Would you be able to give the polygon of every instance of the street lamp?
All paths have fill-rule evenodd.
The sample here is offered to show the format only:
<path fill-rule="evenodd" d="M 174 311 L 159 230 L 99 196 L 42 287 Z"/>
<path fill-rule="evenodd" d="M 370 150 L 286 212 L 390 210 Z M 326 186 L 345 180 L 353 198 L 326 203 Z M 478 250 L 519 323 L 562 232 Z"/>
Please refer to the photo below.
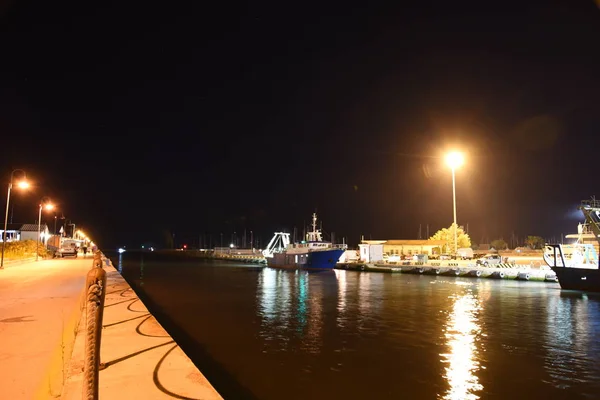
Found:
<path fill-rule="evenodd" d="M 30 186 L 26 179 L 26 173 L 20 169 L 16 169 L 11 172 L 10 179 L 8 186 L 7 198 L 5 218 L 4 225 L 4 229 L 2 239 L 2 248 L 0 264 L 0 269 L 4 268 L 3 261 L 4 263 L 4 256 L 6 241 L 6 234 L 8 217 L 9 209 L 10 196 L 15 172 L 22 172 L 22 177 L 17 183 L 17 187 L 21 189 L 26 189 Z"/>
<path fill-rule="evenodd" d="M 452 173 L 453 202 L 454 228 L 454 254 L 456 254 L 458 248 L 457 241 L 457 230 L 458 226 L 457 223 L 456 200 L 456 195 L 455 172 L 456 168 L 460 167 L 464 162 L 464 157 L 462 153 L 456 151 L 447 154 L 445 159 L 447 164 L 451 169 Z"/>
<path fill-rule="evenodd" d="M 36 260 L 37 262 L 39 259 L 39 253 L 40 237 L 41 223 L 42 209 L 49 210 L 50 210 L 54 209 L 54 205 L 50 203 L 48 198 L 46 197 L 45 197 L 41 199 L 39 206 L 38 227 L 37 239 L 37 243 Z M 43 202 L 46 201 L 45 203 Z"/>

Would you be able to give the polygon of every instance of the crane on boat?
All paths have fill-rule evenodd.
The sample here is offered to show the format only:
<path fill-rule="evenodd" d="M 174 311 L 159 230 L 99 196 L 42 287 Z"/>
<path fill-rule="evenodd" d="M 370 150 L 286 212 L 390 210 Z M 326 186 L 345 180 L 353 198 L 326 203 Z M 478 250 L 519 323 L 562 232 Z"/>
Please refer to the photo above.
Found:
<path fill-rule="evenodd" d="M 280 252 L 286 249 L 290 244 L 290 234 L 282 232 L 276 232 L 271 240 L 263 251 L 263 256 L 267 258 L 272 258 L 274 253 Z"/>

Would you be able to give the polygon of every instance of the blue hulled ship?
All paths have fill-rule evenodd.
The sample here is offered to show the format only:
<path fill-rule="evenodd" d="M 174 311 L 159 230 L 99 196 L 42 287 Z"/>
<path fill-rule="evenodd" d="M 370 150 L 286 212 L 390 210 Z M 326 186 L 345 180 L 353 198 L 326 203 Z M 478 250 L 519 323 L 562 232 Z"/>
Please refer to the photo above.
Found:
<path fill-rule="evenodd" d="M 317 227 L 317 215 L 313 212 L 312 231 L 306 234 L 306 240 L 298 243 L 290 243 L 289 233 L 277 232 L 263 253 L 267 261 L 268 266 L 276 268 L 298 268 L 322 270 L 334 268 L 347 247 L 346 245 L 335 245 L 327 241 L 323 241 L 321 232 Z"/>

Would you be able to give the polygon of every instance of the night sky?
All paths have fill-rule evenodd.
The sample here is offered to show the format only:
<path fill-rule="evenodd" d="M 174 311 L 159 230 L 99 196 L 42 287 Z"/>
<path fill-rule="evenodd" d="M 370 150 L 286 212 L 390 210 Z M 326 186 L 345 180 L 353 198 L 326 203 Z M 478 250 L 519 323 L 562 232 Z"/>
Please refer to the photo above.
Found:
<path fill-rule="evenodd" d="M 15 0 L 0 6 L 0 175 L 5 189 L 12 168 L 23 168 L 37 186 L 34 192 L 13 194 L 14 222 L 35 222 L 39 198 L 47 194 L 60 204 L 60 211 L 105 248 L 153 242 L 159 246 L 166 231 L 174 233 L 177 244 L 197 245 L 200 234 L 212 234 L 212 245 L 246 230 L 266 242 L 275 230 L 302 228 L 316 209 L 326 231 L 355 245 L 361 238 L 414 239 L 429 226 L 430 234 L 452 222 L 452 177 L 441 156 L 451 148 L 466 152 L 466 163 L 457 173 L 458 223 L 467 226 L 474 242 L 486 242 L 501 237 L 540 235 L 550 239 L 576 230 L 578 202 L 599 193 L 597 160 L 600 154 L 600 11 L 593 1 L 496 3 L 426 2 L 380 2 L 257 2 L 253 3 L 215 2 L 31 2 Z"/>

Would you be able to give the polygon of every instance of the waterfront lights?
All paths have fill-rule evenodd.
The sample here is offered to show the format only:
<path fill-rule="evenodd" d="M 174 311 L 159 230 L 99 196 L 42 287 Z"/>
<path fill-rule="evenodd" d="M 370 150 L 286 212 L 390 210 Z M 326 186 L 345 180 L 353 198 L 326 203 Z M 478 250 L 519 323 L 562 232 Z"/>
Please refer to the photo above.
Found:
<path fill-rule="evenodd" d="M 464 164 L 464 157 L 462 153 L 454 151 L 447 154 L 445 158 L 446 162 L 447 165 L 454 170 L 454 169 L 459 167 Z"/>
<path fill-rule="evenodd" d="M 40 260 L 39 259 L 39 251 L 40 239 L 41 221 L 42 209 L 49 211 L 54 209 L 54 205 L 51 203 L 47 197 L 44 197 L 40 202 L 39 206 L 38 227 L 37 242 L 36 261 Z"/>
<path fill-rule="evenodd" d="M 22 180 L 17 183 L 17 187 L 21 189 L 28 189 L 30 186 L 29 182 L 25 180 Z"/>
<path fill-rule="evenodd" d="M 8 216 L 9 210 L 10 196 L 16 171 L 21 173 L 21 177 L 16 186 L 20 189 L 26 189 L 30 186 L 27 180 L 25 171 L 20 169 L 16 169 L 11 172 L 8 188 L 7 196 L 5 217 L 4 224 L 4 228 L 2 236 L 2 247 L 0 265 L 0 269 L 3 269 L 4 258 L 6 239 L 6 235 Z"/>
<path fill-rule="evenodd" d="M 460 152 L 454 151 L 447 154 L 445 158 L 447 165 L 451 168 L 452 174 L 453 203 L 453 212 L 454 220 L 453 224 L 454 232 L 454 254 L 456 254 L 458 248 L 457 239 L 457 231 L 458 227 L 457 223 L 456 200 L 456 195 L 455 172 L 456 168 L 460 167 L 464 162 L 464 155 Z"/>

